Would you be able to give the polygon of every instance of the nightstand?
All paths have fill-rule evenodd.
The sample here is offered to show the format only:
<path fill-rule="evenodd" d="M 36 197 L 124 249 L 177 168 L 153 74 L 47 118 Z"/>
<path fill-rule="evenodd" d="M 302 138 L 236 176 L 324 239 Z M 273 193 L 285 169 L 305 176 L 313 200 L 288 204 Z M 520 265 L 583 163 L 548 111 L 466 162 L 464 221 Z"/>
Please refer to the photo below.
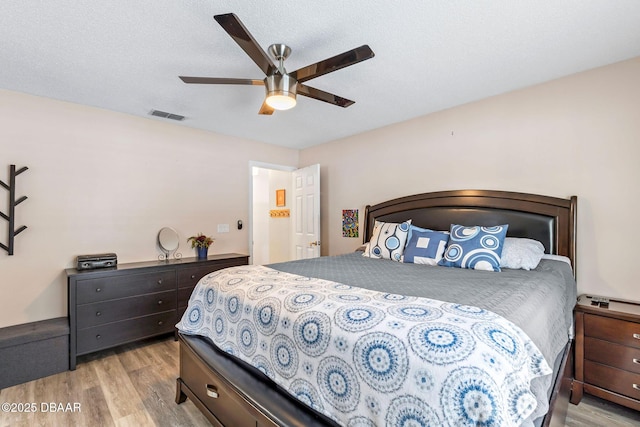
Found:
<path fill-rule="evenodd" d="M 608 304 L 593 304 L 599 297 L 587 295 L 580 295 L 575 310 L 576 347 L 575 352 L 575 380 L 573 385 L 571 403 L 579 404 L 584 392 L 636 410 L 640 410 L 640 303 L 629 301 L 611 299 Z"/>

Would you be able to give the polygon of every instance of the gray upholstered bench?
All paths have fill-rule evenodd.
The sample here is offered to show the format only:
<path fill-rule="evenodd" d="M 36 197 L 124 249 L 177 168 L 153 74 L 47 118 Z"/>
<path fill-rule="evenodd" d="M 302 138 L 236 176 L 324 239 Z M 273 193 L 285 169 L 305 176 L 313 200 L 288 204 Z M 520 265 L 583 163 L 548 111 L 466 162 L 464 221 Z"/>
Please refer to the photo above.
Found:
<path fill-rule="evenodd" d="M 69 324 L 67 316 L 52 319 L 0 328 L 0 389 L 69 370 Z"/>

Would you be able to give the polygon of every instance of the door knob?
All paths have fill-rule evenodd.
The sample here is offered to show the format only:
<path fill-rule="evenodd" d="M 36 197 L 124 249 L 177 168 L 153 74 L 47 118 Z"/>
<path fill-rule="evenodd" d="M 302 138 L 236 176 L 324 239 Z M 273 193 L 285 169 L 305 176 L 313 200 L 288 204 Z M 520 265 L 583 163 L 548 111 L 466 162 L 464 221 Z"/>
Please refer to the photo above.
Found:
<path fill-rule="evenodd" d="M 313 241 L 315 242 L 310 242 L 309 246 L 311 247 L 314 246 L 318 246 L 320 245 L 320 241 Z"/>

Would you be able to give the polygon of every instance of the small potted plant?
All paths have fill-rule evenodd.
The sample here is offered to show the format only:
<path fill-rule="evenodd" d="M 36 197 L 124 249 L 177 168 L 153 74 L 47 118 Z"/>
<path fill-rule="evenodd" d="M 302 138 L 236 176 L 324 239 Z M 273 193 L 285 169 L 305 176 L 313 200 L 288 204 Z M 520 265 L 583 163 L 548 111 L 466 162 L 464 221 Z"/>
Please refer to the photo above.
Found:
<path fill-rule="evenodd" d="M 197 236 L 192 236 L 187 239 L 188 242 L 191 242 L 191 247 L 196 249 L 197 253 L 197 258 L 203 259 L 207 258 L 209 246 L 214 243 L 214 239 L 205 235 L 199 232 Z"/>

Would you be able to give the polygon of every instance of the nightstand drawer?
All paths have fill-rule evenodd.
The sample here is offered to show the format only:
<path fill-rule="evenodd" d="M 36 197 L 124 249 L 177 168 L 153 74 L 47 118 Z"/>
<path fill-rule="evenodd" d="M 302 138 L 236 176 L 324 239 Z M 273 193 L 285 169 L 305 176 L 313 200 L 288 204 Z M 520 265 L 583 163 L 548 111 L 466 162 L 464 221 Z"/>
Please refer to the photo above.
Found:
<path fill-rule="evenodd" d="M 585 382 L 629 397 L 635 399 L 640 399 L 640 374 L 637 374 L 611 367 L 587 360 L 585 360 Z"/>
<path fill-rule="evenodd" d="M 588 336 L 637 348 L 640 348 L 640 323 L 637 323 L 600 316 L 584 314 L 584 324 L 585 336 Z"/>
<path fill-rule="evenodd" d="M 640 374 L 640 349 L 613 343 L 590 337 L 585 337 L 584 347 L 585 359 L 601 363 L 602 364 L 618 368 L 628 371 Z"/>
<path fill-rule="evenodd" d="M 83 304 L 111 299 L 122 298 L 135 295 L 151 293 L 176 289 L 176 272 L 172 270 L 170 271 L 138 274 L 126 275 L 82 280 L 78 280 L 77 285 L 77 304 Z"/>
<path fill-rule="evenodd" d="M 170 310 L 176 308 L 176 292 L 174 290 L 162 292 L 87 304 L 77 306 L 77 317 L 78 329 L 83 329 L 98 325 L 126 319 L 133 317 L 138 317 Z"/>

